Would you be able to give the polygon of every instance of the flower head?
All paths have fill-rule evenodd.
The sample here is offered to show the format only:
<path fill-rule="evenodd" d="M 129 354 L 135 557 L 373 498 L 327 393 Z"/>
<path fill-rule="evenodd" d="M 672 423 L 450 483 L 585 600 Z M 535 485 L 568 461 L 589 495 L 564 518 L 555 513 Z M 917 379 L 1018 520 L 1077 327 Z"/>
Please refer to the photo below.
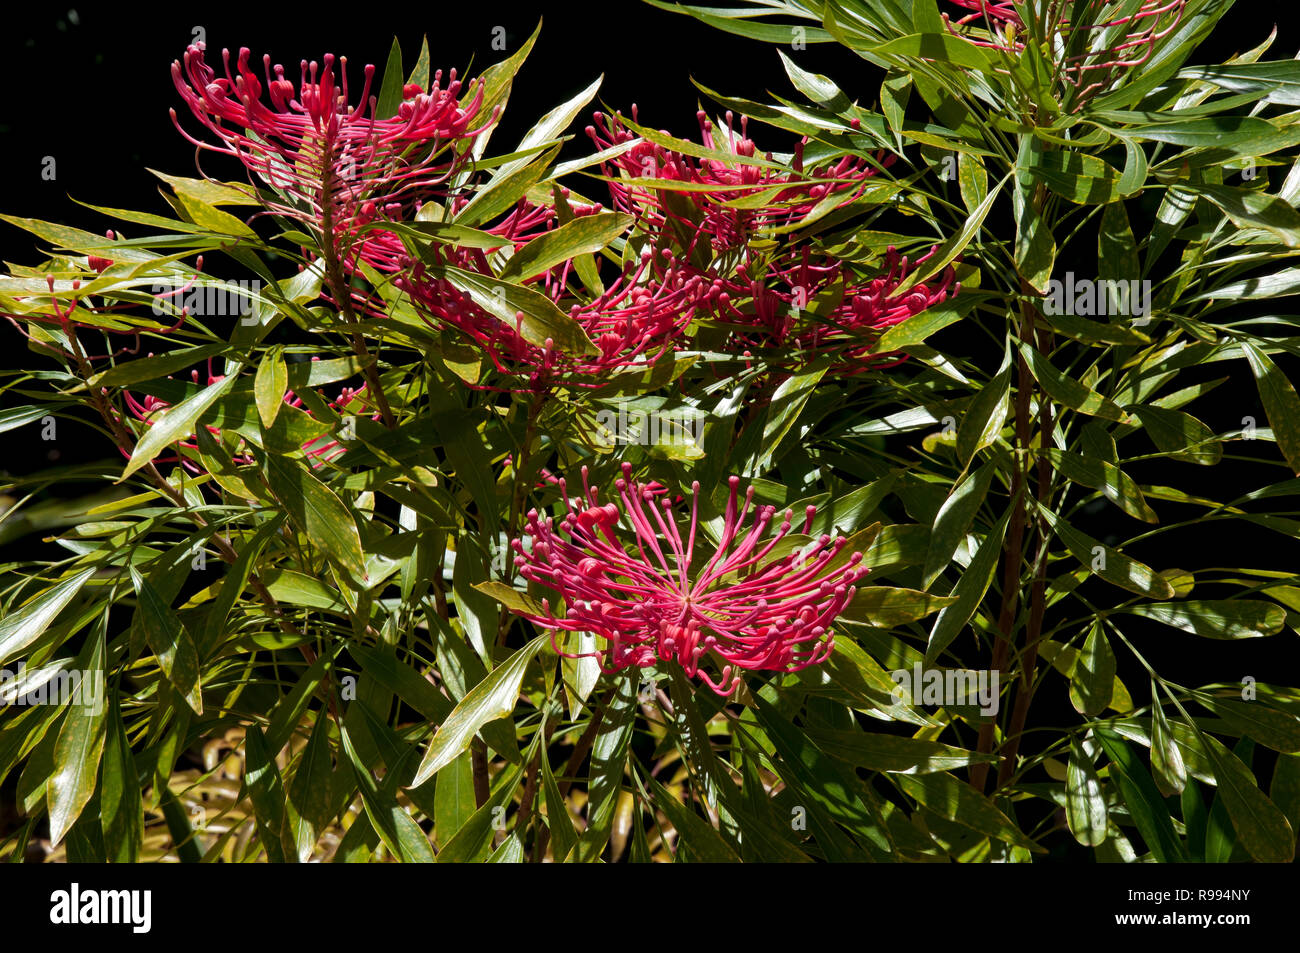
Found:
<path fill-rule="evenodd" d="M 410 83 L 395 116 L 376 117 L 377 98 L 370 96 L 375 67 L 367 64 L 358 104 L 351 103 L 346 58 L 326 54 L 322 63 L 302 61 L 299 85 L 286 78 L 284 68 L 263 56 L 261 79 L 250 63 L 250 50 L 240 49 L 232 70 L 230 50 L 221 53 L 225 76 L 219 76 L 205 61 L 205 45 L 189 45 L 182 60 L 171 65 L 174 84 L 195 118 L 215 137 L 215 144 L 194 139 L 176 123 L 181 133 L 198 147 L 238 157 L 250 172 L 280 196 L 268 209 L 311 226 L 328 242 L 348 233 L 389 206 L 405 204 L 442 186 L 457 168 L 462 152 L 448 146 L 478 133 L 487 123 L 471 130 L 482 104 L 483 83 L 475 83 L 471 101 L 461 104 L 462 81 L 451 71 L 444 86 L 442 72 L 437 72 L 428 91 Z"/>
<path fill-rule="evenodd" d="M 961 288 L 951 265 L 927 281 L 917 283 L 899 294 L 903 282 L 936 253 L 936 248 L 914 262 L 891 246 L 887 250 L 879 275 L 863 281 L 841 262 L 831 259 L 813 259 L 806 253 L 795 259 L 771 264 L 767 281 L 734 279 L 725 283 L 726 290 L 718 296 L 719 305 L 713 313 L 720 319 L 741 326 L 743 343 L 749 347 L 775 346 L 796 351 L 800 361 L 821 354 L 833 354 L 835 371 L 851 375 L 883 363 L 875 347 L 883 331 L 958 294 Z M 841 286 L 838 302 L 820 315 L 809 311 L 810 303 L 837 290 Z"/>
<path fill-rule="evenodd" d="M 531 331 L 522 312 L 516 312 L 510 322 L 464 285 L 449 268 L 489 278 L 495 273 L 485 250 L 436 243 L 421 260 L 410 256 L 400 238 L 392 232 L 375 230 L 358 246 L 360 259 L 391 278 L 393 287 L 407 295 L 419 314 L 433 326 L 454 328 L 466 336 L 487 356 L 497 371 L 517 381 L 510 389 L 531 392 L 546 391 L 562 378 L 576 386 L 596 386 L 605 382 L 609 374 L 647 368 L 680 339 L 697 309 L 721 293 L 721 286 L 687 270 L 671 251 L 646 249 L 590 300 L 577 299 L 569 289 L 575 268 L 572 260 L 556 265 L 525 283 L 545 295 L 583 331 L 596 350 L 589 354 L 567 354 L 555 346 L 554 340 Z M 486 231 L 502 238 L 517 253 L 554 223 L 554 211 L 523 203 L 502 222 Z M 380 318 L 387 304 L 372 298 L 362 300 L 362 308 Z M 576 207 L 575 214 L 594 214 L 600 206 Z"/>
<path fill-rule="evenodd" d="M 685 533 L 679 528 L 671 500 L 662 487 L 633 480 L 629 463 L 623 465 L 623 477 L 615 481 L 619 501 L 602 504 L 583 467 L 584 491 L 576 506 L 560 481 L 568 512 L 559 520 L 529 511 L 524 537 L 511 542 L 523 577 L 556 591 L 564 600 L 564 615 L 558 615 L 549 599 L 542 599 L 542 613 L 525 617 L 551 630 L 553 645 L 557 631 L 590 632 L 607 641 L 602 664 L 608 672 L 674 660 L 721 695 L 728 696 L 739 686 L 742 671 L 796 671 L 825 660 L 833 648 L 831 625 L 855 595 L 854 583 L 863 575 L 860 552 L 844 558 L 846 538 L 821 535 L 802 548 L 788 544 L 793 514 L 787 510 L 775 533 L 769 536 L 777 507 L 754 504 L 752 486 L 740 501 L 739 478 L 732 477 L 720 538 L 707 560 L 699 530 L 699 483 L 693 485 L 690 524 Z M 810 532 L 817 508 L 808 506 L 802 532 Z"/>
<path fill-rule="evenodd" d="M 1156 43 L 1171 34 L 1180 23 L 1187 0 L 1143 0 L 1137 7 L 1114 0 L 1089 0 L 1084 3 L 1056 5 L 1043 14 L 1039 32 L 1050 40 L 1052 57 L 1066 82 L 1073 87 L 1076 106 L 1113 81 L 1116 71 L 1141 66 L 1151 57 Z M 949 0 L 954 5 L 971 12 L 950 23 L 947 13 L 942 15 L 950 31 L 965 36 L 975 44 L 1009 53 L 1021 53 L 1027 38 L 1026 25 L 1010 0 Z M 1073 22 L 1064 16 L 1072 11 L 1080 16 Z M 971 28 L 983 28 L 983 32 L 973 32 Z"/>
<path fill-rule="evenodd" d="M 664 226 L 680 225 L 687 253 L 693 250 L 692 237 L 701 236 L 719 253 L 741 249 L 758 231 L 798 222 L 821 203 L 829 201 L 835 208 L 856 199 L 875 170 L 862 160 L 848 155 L 815 167 L 805 168 L 804 155 L 807 138 L 796 144 L 790 173 L 775 165 L 771 155 L 759 156 L 755 143 L 747 137 L 747 117 L 740 117 L 738 132 L 733 113 L 726 112 L 726 134 L 719 133 L 703 111 L 697 113 L 703 147 L 731 158 L 698 158 L 637 137 L 619 116 L 596 113 L 587 134 L 601 151 L 632 142 L 631 147 L 605 165 L 615 208 L 638 216 L 664 239 L 672 237 Z M 639 184 L 625 184 L 618 173 L 641 182 L 651 179 L 694 186 L 688 192 Z M 638 114 L 633 106 L 633 123 Z"/>

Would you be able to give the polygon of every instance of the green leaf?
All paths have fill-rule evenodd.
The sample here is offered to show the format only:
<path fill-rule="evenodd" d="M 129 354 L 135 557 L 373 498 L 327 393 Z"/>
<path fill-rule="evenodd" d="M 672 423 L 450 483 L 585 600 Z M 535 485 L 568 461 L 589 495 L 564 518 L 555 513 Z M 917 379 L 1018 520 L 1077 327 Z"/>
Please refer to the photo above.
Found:
<path fill-rule="evenodd" d="M 312 474 L 304 462 L 285 459 L 274 454 L 267 454 L 264 471 L 269 487 L 300 530 L 317 546 L 359 580 L 367 578 L 360 536 L 356 522 L 351 512 L 334 492 Z"/>
<path fill-rule="evenodd" d="M 967 466 L 979 450 L 996 442 L 1004 424 L 1010 407 L 1010 389 L 1011 367 L 1009 361 L 1004 361 L 1003 366 L 990 382 L 982 387 L 969 404 L 958 427 L 956 447 L 958 459 L 962 466 Z"/>
<path fill-rule="evenodd" d="M 915 590 L 880 586 L 865 586 L 858 589 L 853 600 L 841 615 L 848 620 L 865 623 L 880 628 L 890 628 L 916 621 L 953 604 L 957 599 L 950 597 L 942 597 Z"/>
<path fill-rule="evenodd" d="M 16 610 L 9 610 L 0 620 L 0 664 L 4 664 L 19 654 L 39 638 L 59 614 L 77 595 L 85 584 L 97 571 L 92 567 L 60 582 Z"/>
<path fill-rule="evenodd" d="M 117 700 L 114 698 L 108 718 L 105 742 L 101 761 L 102 769 L 99 806 L 107 859 L 115 863 L 135 863 L 138 859 L 143 827 L 143 806 L 138 772 Z"/>
<path fill-rule="evenodd" d="M 1216 465 L 1223 457 L 1223 448 L 1212 430 L 1198 419 L 1182 411 L 1153 406 L 1133 406 L 1130 411 L 1142 425 L 1159 450 L 1169 455 L 1173 459 L 1206 466 Z"/>
<path fill-rule="evenodd" d="M 163 596 L 135 567 L 130 566 L 130 575 L 139 600 L 134 622 L 143 632 L 145 640 L 156 656 L 164 674 L 193 711 L 198 714 L 203 713 L 199 661 L 195 644 L 188 630 Z"/>
<path fill-rule="evenodd" d="M 1072 482 L 1100 491 L 1128 515 L 1148 523 L 1159 523 L 1158 517 L 1146 502 L 1138 484 L 1112 463 L 1053 448 L 1047 448 L 1041 453 L 1049 459 L 1056 470 Z"/>
<path fill-rule="evenodd" d="M 1045 507 L 1039 506 L 1039 511 L 1073 555 L 1099 577 L 1116 586 L 1150 598 L 1167 599 L 1175 595 L 1171 584 L 1149 567 L 1079 531 Z"/>
<path fill-rule="evenodd" d="M 1247 702 L 1203 696 L 1198 696 L 1201 703 L 1218 715 L 1233 728 L 1248 737 L 1274 750 L 1284 754 L 1300 753 L 1300 718 L 1293 714 L 1266 707 L 1258 701 Z"/>
<path fill-rule="evenodd" d="M 508 715 L 514 710 L 527 666 L 549 637 L 543 635 L 534 639 L 491 672 L 465 696 L 439 728 L 429 746 L 410 786 L 416 788 L 436 774 L 468 748 L 476 733 L 488 722 Z"/>
<path fill-rule="evenodd" d="M 250 796 L 261 843 L 270 863 L 283 863 L 287 859 L 282 843 L 286 815 L 284 787 L 278 768 L 266 746 L 265 739 L 260 727 L 255 723 L 248 726 L 245 737 L 246 770 L 244 784 Z"/>
<path fill-rule="evenodd" d="M 1243 761 L 1214 738 L 1205 735 L 1205 750 L 1213 767 L 1220 796 L 1242 845 L 1260 863 L 1290 863 L 1295 856 L 1296 836 L 1283 812 L 1261 791 L 1253 774 Z"/>
<path fill-rule="evenodd" d="M 897 38 L 878 46 L 871 47 L 871 52 L 881 57 L 909 58 L 935 61 L 988 73 L 992 71 L 992 64 L 987 53 L 964 38 L 945 33 L 917 33 Z"/>
<path fill-rule="evenodd" d="M 988 195 L 988 178 L 982 158 L 974 153 L 963 152 L 958 153 L 957 166 L 959 190 L 965 207 L 969 211 L 978 207 Z"/>
<path fill-rule="evenodd" d="M 54 749 L 53 772 L 50 776 L 47 791 L 51 844 L 57 844 L 61 842 L 95 792 L 101 757 L 105 743 L 107 712 L 104 677 L 105 646 L 102 635 L 97 635 L 81 672 L 82 678 L 79 688 L 81 696 L 66 703 L 67 713 L 63 720 Z"/>
<path fill-rule="evenodd" d="M 1287 133 L 1265 119 L 1251 116 L 1209 116 L 1195 119 L 1153 123 L 1128 127 L 1121 132 L 1107 127 L 1107 131 L 1116 136 L 1167 143 L 1197 149 L 1225 150 L 1236 156 L 1259 157 L 1291 143 Z"/>
<path fill-rule="evenodd" d="M 522 770 L 517 767 L 505 782 L 498 782 L 498 786 L 482 807 L 475 811 L 456 834 L 446 841 L 436 858 L 438 863 L 460 863 L 484 861 L 490 856 L 494 823 L 501 815 L 517 787 Z"/>
<path fill-rule="evenodd" d="M 1099 619 L 1095 620 L 1082 649 L 1076 659 L 1071 677 L 1069 693 L 1071 702 L 1076 711 L 1089 717 L 1094 717 L 1110 706 L 1116 670 L 1116 659 Z"/>
<path fill-rule="evenodd" d="M 331 820 L 335 812 L 331 795 L 333 768 L 329 738 L 330 717 L 325 709 L 318 709 L 315 715 L 312 731 L 300 757 L 288 790 L 288 798 L 300 816 L 308 822 L 316 832 L 320 832 Z"/>
<path fill-rule="evenodd" d="M 155 457 L 167 446 L 193 433 L 197 421 L 215 402 L 229 391 L 236 382 L 237 374 L 234 369 L 222 379 L 208 386 L 196 394 L 165 410 L 153 420 L 137 444 L 119 480 L 124 480 Z"/>
<path fill-rule="evenodd" d="M 1019 207 L 1016 218 L 1015 263 L 1018 274 L 1029 286 L 1043 294 L 1048 289 L 1057 254 L 1056 242 L 1048 223 L 1027 198 L 1018 202 Z"/>
<path fill-rule="evenodd" d="M 220 342 L 143 358 L 119 364 L 98 373 L 90 378 L 89 385 L 99 387 L 123 387 L 143 381 L 156 380 L 188 368 L 222 352 L 228 345 Z"/>
<path fill-rule="evenodd" d="M 1227 63 L 1222 65 L 1198 66 L 1181 69 L 1176 75 L 1176 79 L 1189 79 L 1207 82 L 1234 93 L 1264 93 L 1263 101 L 1283 105 L 1300 105 L 1300 77 L 1294 60 L 1247 63 Z"/>
<path fill-rule="evenodd" d="M 965 538 L 980 507 L 983 503 L 996 470 L 994 462 L 990 461 L 968 476 L 952 490 L 934 518 L 929 547 L 922 576 L 923 587 L 928 588 L 949 563 L 961 542 Z"/>
<path fill-rule="evenodd" d="M 919 738 L 882 734 L 867 731 L 834 729 L 811 726 L 805 729 L 816 745 L 825 752 L 851 765 L 873 771 L 915 774 L 949 771 L 995 760 L 994 756 Z"/>
<path fill-rule="evenodd" d="M 1258 228 L 1270 232 L 1290 248 L 1300 247 L 1300 212 L 1278 197 L 1254 190 L 1201 184 L 1197 186 L 1197 193 L 1219 207 L 1233 223 L 1242 228 Z"/>
<path fill-rule="evenodd" d="M 211 232 L 242 238 L 258 240 L 257 233 L 243 221 L 234 215 L 216 208 L 199 199 L 189 192 L 177 191 L 177 198 L 185 212 L 194 223 Z"/>
<path fill-rule="evenodd" d="M 1050 189 L 1070 201 L 1083 205 L 1102 205 L 1115 201 L 1122 193 L 1120 186 L 1120 173 L 1100 159 L 1082 152 L 1063 150 L 1047 150 L 1038 154 L 1032 168 L 1033 175 L 1047 184 Z"/>
<path fill-rule="evenodd" d="M 461 830 L 477 809 L 473 784 L 472 752 L 464 751 L 438 773 L 434 796 L 435 802 L 434 831 L 438 845 L 443 847 Z"/>
<path fill-rule="evenodd" d="M 932 661 L 952 642 L 978 609 L 991 583 L 996 570 L 1010 514 L 1009 508 L 980 544 L 967 568 L 952 591 L 955 602 L 941 611 L 931 629 L 926 650 L 926 659 Z"/>
<path fill-rule="evenodd" d="M 1229 640 L 1270 636 L 1280 631 L 1285 622 L 1286 612 L 1281 606 L 1256 600 L 1236 599 L 1224 600 L 1184 601 L 1140 604 L 1117 610 L 1150 619 L 1199 636 L 1216 639 Z"/>
<path fill-rule="evenodd" d="M 558 153 L 561 146 L 557 145 L 546 150 L 533 162 L 527 157 L 503 165 L 489 182 L 477 191 L 473 199 L 457 214 L 455 224 L 465 226 L 480 227 L 512 208 L 517 202 L 546 177 L 550 164 Z"/>
<path fill-rule="evenodd" d="M 1126 161 L 1118 183 L 1116 187 L 1119 194 L 1125 197 L 1132 196 L 1141 191 L 1146 184 L 1148 171 L 1148 160 L 1144 149 L 1137 143 L 1126 137 L 1120 137 L 1126 151 Z M 1106 211 L 1110 211 L 1111 206 L 1108 204 Z M 1122 215 L 1124 210 L 1119 206 Z M 1134 275 L 1139 273 L 1133 270 Z"/>
<path fill-rule="evenodd" d="M 1168 809 L 1152 778 L 1120 735 L 1109 729 L 1097 728 L 1094 733 L 1111 760 L 1110 776 L 1116 783 L 1133 820 L 1156 860 L 1160 862 L 1186 861 L 1187 857 L 1182 843 L 1175 832 Z"/>
<path fill-rule="evenodd" d="M 348 651 L 361 664 L 364 677 L 375 680 L 386 689 L 394 693 L 426 719 L 435 723 L 441 722 L 451 711 L 451 704 L 427 678 L 414 668 L 398 659 L 391 647 L 383 646 L 372 647 L 359 645 L 350 645 Z"/>
<path fill-rule="evenodd" d="M 1137 279 L 1141 274 L 1141 266 L 1131 225 L 1123 202 L 1108 204 L 1103 210 L 1098 235 L 1098 277 L 1103 280 L 1126 281 Z"/>
<path fill-rule="evenodd" d="M 614 690 L 609 696 L 592 749 L 589 767 L 587 825 L 574 849 L 574 858 L 579 862 L 593 862 L 601 856 L 611 835 L 627 763 L 637 707 L 637 685 L 630 676 L 625 675 L 615 681 Z"/>
<path fill-rule="evenodd" d="M 1251 367 L 1265 411 L 1279 448 L 1293 472 L 1300 476 L 1300 400 L 1293 385 L 1262 349 L 1246 341 L 1241 341 L 1241 347 Z"/>
<path fill-rule="evenodd" d="M 599 351 L 579 324 L 563 312 L 545 295 L 535 290 L 450 266 L 438 266 L 428 268 L 430 276 L 444 278 L 457 288 L 469 295 L 476 305 L 488 311 L 531 344 L 542 348 L 549 338 L 562 352 L 572 355 L 597 355 Z"/>
<path fill-rule="evenodd" d="M 288 386 L 288 371 L 283 356 L 283 347 L 276 345 L 264 356 L 256 371 L 254 383 L 255 400 L 259 416 L 264 427 L 270 429 L 284 403 L 284 399 Z"/>
<path fill-rule="evenodd" d="M 896 775 L 891 778 L 901 791 L 941 817 L 991 837 L 1034 852 L 1043 853 L 1045 849 L 1024 835 L 1009 818 L 986 797 L 968 784 L 946 773 L 932 773 L 923 775 Z"/>
<path fill-rule="evenodd" d="M 1078 412 L 1126 424 L 1129 418 L 1118 405 L 1085 385 L 1061 373 L 1039 352 L 1027 344 L 1020 344 L 1020 352 L 1037 380 L 1051 398 Z"/>
<path fill-rule="evenodd" d="M 489 596 L 515 613 L 542 616 L 546 615 L 545 611 L 540 602 L 526 593 L 515 590 L 500 581 L 493 580 L 475 584 L 472 588 Z"/>
<path fill-rule="evenodd" d="M 207 179 L 198 179 L 169 175 L 150 168 L 148 171 L 169 185 L 178 195 L 184 193 L 207 205 L 216 206 L 222 205 L 255 206 L 260 202 L 246 183 L 229 184 Z"/>
<path fill-rule="evenodd" d="M 944 242 L 930 258 L 925 267 L 916 269 L 895 288 L 889 297 L 898 298 L 915 285 L 927 280 L 947 267 L 965 248 L 980 230 L 982 224 L 998 195 L 1006 179 L 1001 180 L 975 210 L 971 212 L 960 230 Z"/>
<path fill-rule="evenodd" d="M 1152 714 L 1151 757 L 1152 775 L 1158 789 L 1166 797 L 1181 793 L 1185 789 L 1187 778 L 1187 769 L 1177 742 L 1170 730 L 1163 708 L 1158 702 L 1157 687 L 1153 681 L 1152 688 Z"/>
<path fill-rule="evenodd" d="M 791 60 L 784 52 L 778 49 L 778 53 L 787 74 L 793 85 L 811 101 L 833 112 L 841 113 L 851 108 L 851 104 L 847 96 L 830 79 L 823 75 L 809 72 L 802 69 Z"/>
<path fill-rule="evenodd" d="M 632 225 L 632 216 L 608 212 L 577 217 L 527 243 L 512 256 L 500 273 L 501 279 L 509 281 L 524 281 L 578 256 L 600 251 Z"/>
<path fill-rule="evenodd" d="M 829 367 L 829 363 L 817 360 L 814 364 L 788 377 L 778 385 L 772 396 L 769 410 L 764 423 L 760 445 L 760 454 L 764 458 L 773 453 L 795 424 Z"/>
<path fill-rule="evenodd" d="M 550 832 L 551 853 L 556 862 L 563 862 L 568 856 L 577 840 L 572 817 L 556 782 L 547 755 L 543 752 L 541 759 L 541 768 L 547 825 Z M 441 778 L 438 783 L 440 788 L 442 783 Z"/>
<path fill-rule="evenodd" d="M 340 725 L 341 742 L 357 780 L 366 816 L 390 852 L 406 863 L 435 863 L 435 856 L 427 837 L 411 816 L 400 806 L 394 795 L 378 785 L 358 755 L 345 727 Z"/>
<path fill-rule="evenodd" d="M 1106 840 L 1109 820 L 1105 800 L 1093 759 L 1085 751 L 1082 743 L 1077 738 L 1071 739 L 1065 790 L 1067 824 L 1075 838 L 1081 845 L 1096 847 Z"/>
<path fill-rule="evenodd" d="M 395 37 L 390 49 L 379 90 L 375 112 L 375 117 L 379 119 L 388 119 L 395 116 L 403 99 L 403 58 L 399 40 Z"/>
<path fill-rule="evenodd" d="M 948 304 L 925 310 L 888 329 L 881 337 L 875 347 L 875 353 L 885 353 L 904 349 L 924 342 L 927 338 L 945 327 L 962 320 L 963 310 Z"/>
<path fill-rule="evenodd" d="M 714 827 L 681 802 L 669 791 L 653 778 L 648 778 L 650 790 L 654 798 L 655 807 L 661 810 L 678 832 L 678 851 L 684 847 L 694 861 L 706 863 L 739 863 L 740 859 Z"/>

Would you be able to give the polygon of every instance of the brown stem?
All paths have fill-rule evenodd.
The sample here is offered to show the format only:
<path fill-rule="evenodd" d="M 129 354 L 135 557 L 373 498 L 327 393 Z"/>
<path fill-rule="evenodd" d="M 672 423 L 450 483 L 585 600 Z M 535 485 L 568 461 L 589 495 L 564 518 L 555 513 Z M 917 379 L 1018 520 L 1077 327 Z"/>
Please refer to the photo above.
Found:
<path fill-rule="evenodd" d="M 1018 356 L 1016 397 L 1014 407 L 1014 425 L 1017 454 L 1010 487 L 1012 511 L 1004 553 L 1002 597 L 993 652 L 992 668 L 1000 673 L 1007 671 L 1013 638 L 1013 627 L 1019 602 L 1020 572 L 1026 529 L 1028 501 L 1023 498 L 1026 478 L 1023 460 L 1018 457 L 1027 450 L 1030 440 L 1030 382 L 1032 378 L 1023 357 Z M 987 755 L 993 751 L 995 720 L 990 718 L 981 723 L 976 748 L 978 753 Z M 971 785 L 983 792 L 989 769 L 987 761 L 972 765 L 970 775 Z"/>
<path fill-rule="evenodd" d="M 334 224 L 334 208 L 332 194 L 334 174 L 331 151 L 327 148 L 323 163 L 321 198 L 322 220 L 322 247 L 325 269 L 325 280 L 346 324 L 355 325 L 359 322 L 352 306 L 351 289 L 343 274 L 336 243 Z M 370 353 L 360 332 L 354 328 L 351 333 L 353 349 L 363 363 L 363 375 L 378 407 L 386 427 L 395 429 L 396 421 L 379 378 L 376 362 Z"/>
<path fill-rule="evenodd" d="M 480 808 L 489 800 L 490 793 L 488 763 L 486 745 L 476 737 L 471 744 L 471 753 L 474 794 L 475 794 L 476 807 Z"/>
<path fill-rule="evenodd" d="M 1025 648 L 1020 665 L 1021 675 L 1016 691 L 1016 699 L 1004 744 L 997 782 L 998 789 L 1004 787 L 1014 773 L 1016 759 L 1033 695 L 1039 644 L 1045 610 L 1046 560 L 1050 536 L 1040 517 L 1036 517 L 1038 549 L 1035 559 Z M 1049 502 L 1052 489 L 1050 460 L 1041 452 L 1037 464 L 1037 501 L 1044 506 Z M 1040 452 L 1052 442 L 1053 412 L 1051 402 L 1040 397 L 1039 430 Z M 1050 350 L 1050 329 L 1040 328 L 1035 342 L 1039 348 Z"/>

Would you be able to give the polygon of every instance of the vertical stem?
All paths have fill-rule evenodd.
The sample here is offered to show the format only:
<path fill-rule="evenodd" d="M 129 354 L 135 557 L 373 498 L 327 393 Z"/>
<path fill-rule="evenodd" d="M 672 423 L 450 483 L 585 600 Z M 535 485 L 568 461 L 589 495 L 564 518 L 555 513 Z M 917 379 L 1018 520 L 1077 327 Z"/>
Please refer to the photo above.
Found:
<path fill-rule="evenodd" d="M 322 246 L 325 270 L 325 281 L 347 325 L 355 325 L 359 322 L 352 306 L 351 288 L 343 274 L 336 244 L 332 190 L 334 177 L 332 148 L 326 148 L 322 164 L 322 188 L 320 197 L 322 213 Z M 352 332 L 353 349 L 362 362 L 368 391 L 373 395 L 386 427 L 394 430 L 396 421 L 381 384 L 375 360 L 371 355 L 360 332 L 354 328 Z"/>
<path fill-rule="evenodd" d="M 483 807 L 489 799 L 490 793 L 489 775 L 486 745 L 476 737 L 471 743 L 471 755 L 474 795 L 477 809 Z"/>

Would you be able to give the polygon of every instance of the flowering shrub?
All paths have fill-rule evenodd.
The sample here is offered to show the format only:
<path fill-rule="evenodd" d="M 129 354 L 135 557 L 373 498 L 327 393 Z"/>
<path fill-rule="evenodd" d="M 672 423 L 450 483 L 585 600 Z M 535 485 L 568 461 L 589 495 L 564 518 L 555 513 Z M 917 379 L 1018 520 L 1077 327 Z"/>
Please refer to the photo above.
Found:
<path fill-rule="evenodd" d="M 47 248 L 45 260 L 0 274 L 0 325 L 32 366 L 0 377 L 0 432 L 39 426 L 98 442 L 104 463 L 4 479 L 0 541 L 53 542 L 0 565 L 0 664 L 22 672 L 0 681 L 0 780 L 14 778 L 16 827 L 0 829 L 0 854 L 111 861 L 1035 860 L 1047 854 L 1104 860 L 1290 861 L 1300 820 L 1300 691 L 1288 665 L 1266 666 L 1240 640 L 1290 647 L 1300 625 L 1293 500 L 1300 487 L 1300 400 L 1285 372 L 1298 353 L 1281 298 L 1294 294 L 1300 227 L 1294 61 L 1262 62 L 1267 43 L 1221 67 L 1186 65 L 1223 10 L 1213 2 L 810 4 L 765 0 L 760 9 L 673 7 L 760 42 L 776 42 L 797 98 L 771 104 L 714 93 L 693 140 L 593 106 L 595 84 L 502 147 L 500 121 L 532 43 L 471 78 L 393 53 L 383 73 L 331 55 L 290 68 L 194 43 L 172 67 L 178 131 L 199 150 L 195 176 L 160 174 L 170 213 L 102 208 L 117 220 L 104 234 L 7 216 Z M 881 72 L 880 87 L 842 89 L 818 71 L 817 43 L 844 44 Z M 21 704 L 67 670 L 102 688 L 98 703 Z M 38 521 L 53 484 L 88 496 L 69 520 Z"/>

